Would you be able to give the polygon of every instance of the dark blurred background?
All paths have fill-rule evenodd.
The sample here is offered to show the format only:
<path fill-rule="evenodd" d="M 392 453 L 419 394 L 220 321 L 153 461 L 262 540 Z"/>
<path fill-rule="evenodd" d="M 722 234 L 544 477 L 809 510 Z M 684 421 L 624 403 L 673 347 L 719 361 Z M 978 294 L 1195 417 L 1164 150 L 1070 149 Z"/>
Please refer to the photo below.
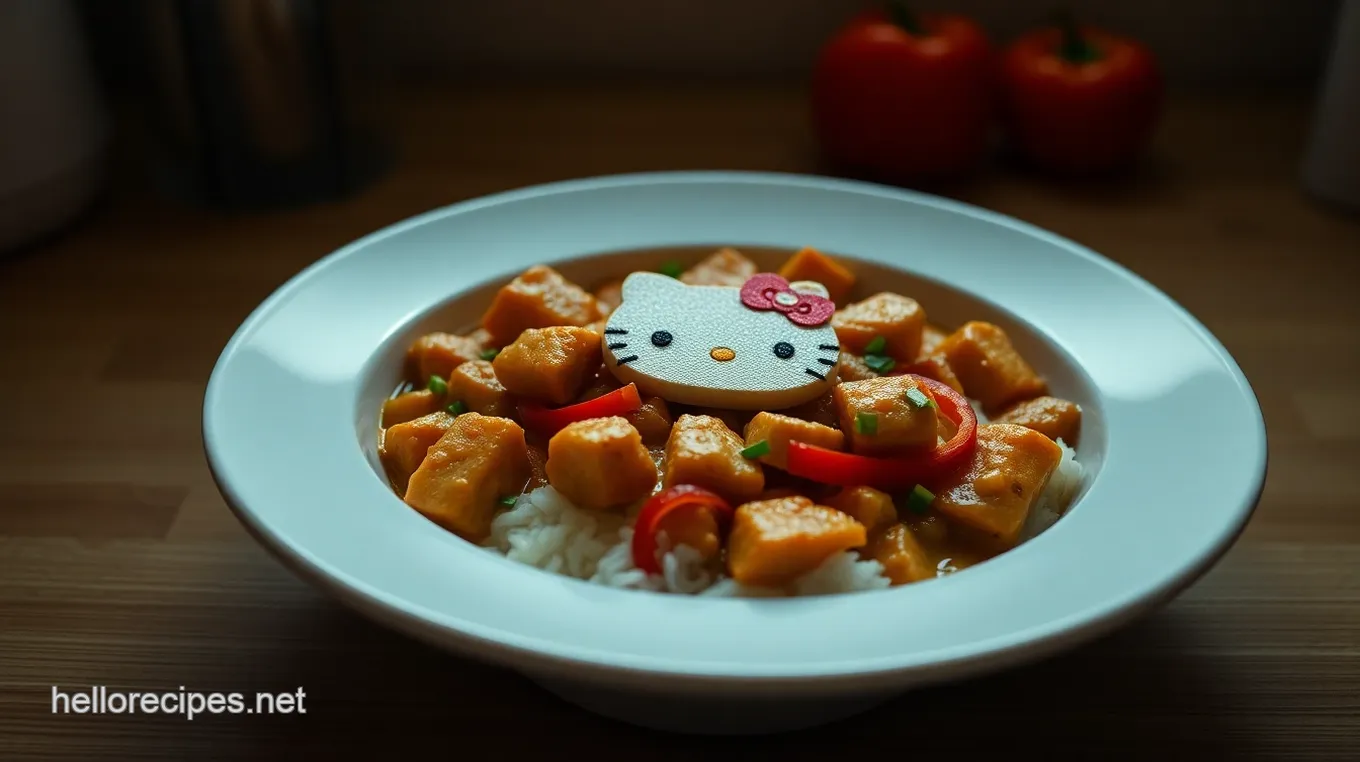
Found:
<path fill-rule="evenodd" d="M 360 2 L 356 0 L 7 0 L 9 36 L 29 40 L 7 53 L 12 71 L 25 71 L 11 100 L 9 177 L 0 160 L 0 192 L 64 171 L 68 177 L 48 183 L 48 198 L 0 207 L 0 214 L 29 220 L 22 231 L 0 234 L 0 249 L 54 227 L 111 184 L 147 182 L 161 196 L 226 208 L 274 208 L 349 197 L 436 148 L 421 141 L 438 137 L 456 175 L 534 166 L 553 171 L 523 174 L 524 182 L 642 169 L 735 168 L 823 171 L 802 99 L 818 49 L 865 3 L 848 0 L 665 1 L 660 2 L 511 0 Z M 1128 3 L 1111 0 L 1080 0 L 1064 5 L 1082 21 L 1142 42 L 1156 58 L 1171 98 L 1293 99 L 1297 109 L 1313 109 L 1336 39 L 1342 5 L 1335 0 L 1269 1 L 1192 0 Z M 723 131 L 752 128 L 722 124 L 725 103 L 775 96 L 781 117 L 803 129 L 783 136 L 782 156 L 724 161 Z M 966 14 L 982 26 L 998 48 L 1050 18 L 1052 0 L 959 0 L 913 4 L 915 10 Z M 480 128 L 501 137 L 540 129 L 544 150 L 564 134 L 595 148 L 536 160 L 520 145 L 502 160 L 484 135 L 466 142 Z M 683 114 L 705 125 L 712 154 L 701 157 L 661 145 L 688 120 L 661 117 L 657 109 L 708 91 Z M 632 115 L 622 123 L 602 118 L 592 97 Z M 941 191 L 981 203 L 977 184 Z M 428 130 L 436 112 L 452 122 L 442 136 Z M 1337 148 L 1329 144 L 1318 164 L 1333 165 Z M 1343 110 L 1353 122 L 1359 107 L 1349 95 Z M 1154 152 L 1143 173 L 1164 171 Z M 1301 163 L 1310 145 L 1299 143 L 1293 159 Z"/>
<path fill-rule="evenodd" d="M 456 79 L 514 74 L 537 78 L 576 75 L 697 77 L 795 77 L 808 72 L 818 47 L 865 2 L 857 0 L 656 0 L 647 4 L 625 0 L 586 0 L 571 3 L 548 0 L 398 0 L 384 4 L 337 0 L 319 3 L 344 16 L 346 47 L 383 59 L 382 64 L 401 77 Z M 1178 87 L 1247 90 L 1266 87 L 1314 87 L 1325 64 L 1340 4 L 1339 0 L 1075 0 L 1063 4 L 1085 19 L 1140 39 L 1158 54 L 1172 82 Z M 108 2 L 81 0 L 80 6 L 89 22 L 96 61 L 107 82 L 124 89 L 138 85 L 133 62 L 140 54 L 136 41 L 144 35 L 132 6 L 166 4 L 167 0 Z M 1050 0 L 939 0 L 914 4 L 921 10 L 946 10 L 973 16 L 997 39 L 1009 38 L 1042 21 L 1057 3 Z"/>

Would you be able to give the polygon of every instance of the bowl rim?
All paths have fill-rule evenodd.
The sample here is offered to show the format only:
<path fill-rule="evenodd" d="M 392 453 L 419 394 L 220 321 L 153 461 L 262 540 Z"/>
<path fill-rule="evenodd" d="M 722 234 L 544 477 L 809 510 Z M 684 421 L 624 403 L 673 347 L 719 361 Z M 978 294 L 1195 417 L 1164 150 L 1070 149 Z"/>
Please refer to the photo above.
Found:
<path fill-rule="evenodd" d="M 645 688 L 664 676 L 669 691 L 712 688 L 854 690 L 930 682 L 1034 659 L 1108 632 L 1165 601 L 1206 573 L 1233 544 L 1250 519 L 1264 486 L 1268 459 L 1264 421 L 1256 396 L 1240 367 L 1212 333 L 1170 297 L 1130 270 L 1076 243 L 1019 220 L 962 202 L 865 182 L 786 173 L 707 171 L 630 173 L 555 182 L 485 196 L 439 208 L 384 227 L 330 253 L 293 276 L 252 311 L 221 351 L 204 394 L 203 440 L 210 471 L 226 501 L 248 531 L 288 567 L 351 606 L 410 635 L 494 661 L 542 673 L 582 676 Z M 940 212 L 1006 229 L 1101 270 L 1156 303 L 1214 359 L 1213 376 L 1240 396 L 1232 413 L 1246 437 L 1233 504 L 1223 506 L 1207 541 L 1150 584 L 1141 584 L 1096 606 L 952 649 L 912 650 L 886 657 L 826 660 L 813 667 L 785 660 L 742 666 L 729 662 L 629 654 L 507 632 L 401 600 L 287 540 L 242 493 L 252 490 L 235 474 L 243 452 L 231 438 L 222 405 L 240 398 L 227 393 L 240 385 L 235 370 L 243 348 L 256 331 L 316 277 L 362 251 L 442 220 L 523 202 L 621 190 L 642 196 L 652 189 L 697 185 L 718 188 L 798 189 L 830 198 L 850 195 Z M 805 609 L 798 616 L 825 616 L 823 603 L 879 594 L 864 593 L 823 599 L 797 599 Z M 709 600 L 704 605 L 735 608 L 779 606 L 790 602 Z M 523 574 L 550 575 L 500 558 Z M 938 588 L 983 570 L 930 583 Z M 601 589 L 606 595 L 643 596 L 650 594 Z M 663 244 L 638 240 L 638 248 Z"/>

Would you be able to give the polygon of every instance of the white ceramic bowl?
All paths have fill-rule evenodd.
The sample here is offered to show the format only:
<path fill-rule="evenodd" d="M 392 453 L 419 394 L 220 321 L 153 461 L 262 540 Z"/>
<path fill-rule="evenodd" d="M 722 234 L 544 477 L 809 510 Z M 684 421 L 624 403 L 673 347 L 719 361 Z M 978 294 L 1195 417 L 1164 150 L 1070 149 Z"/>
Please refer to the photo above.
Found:
<path fill-rule="evenodd" d="M 208 461 L 226 499 L 253 534 L 292 569 L 365 614 L 418 638 L 519 670 L 565 698 L 599 712 L 652 727 L 705 732 L 761 732 L 814 724 L 856 712 L 912 687 L 1037 659 L 1109 631 L 1165 601 L 1205 572 L 1230 546 L 1256 506 L 1267 466 L 1264 423 L 1250 386 L 1224 348 L 1182 308 L 1135 275 L 1076 244 L 1007 217 L 939 198 L 874 185 L 803 176 L 722 172 L 616 176 L 535 187 L 457 204 L 381 230 L 321 260 L 284 285 L 252 314 L 222 352 L 205 397 L 204 430 Z M 975 317 L 1001 320 L 1059 393 L 1081 400 L 1087 411 L 1079 453 L 1089 476 L 1077 503 L 1052 529 L 998 558 L 952 576 L 884 591 L 780 600 L 709 599 L 609 589 L 538 571 L 468 544 L 401 503 L 380 476 L 375 453 L 376 412 L 398 376 L 402 351 L 414 335 L 475 316 L 498 285 L 534 263 L 554 264 L 572 276 L 621 264 L 620 257 L 575 261 L 587 255 L 670 245 L 812 247 L 853 257 L 881 283 L 904 280 L 933 317 L 951 325 Z"/>

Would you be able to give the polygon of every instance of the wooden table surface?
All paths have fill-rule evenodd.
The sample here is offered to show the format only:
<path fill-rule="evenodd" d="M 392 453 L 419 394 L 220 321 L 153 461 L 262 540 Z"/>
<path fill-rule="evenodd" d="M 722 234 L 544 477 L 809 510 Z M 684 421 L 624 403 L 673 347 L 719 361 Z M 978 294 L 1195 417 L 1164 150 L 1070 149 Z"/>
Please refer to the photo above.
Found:
<path fill-rule="evenodd" d="M 125 173 L 102 204 L 70 233 L 0 263 L 0 392 L 7 405 L 0 441 L 0 759 L 326 759 L 357 751 L 360 758 L 415 756 L 427 740 L 455 755 L 485 738 L 507 754 L 581 749 L 636 759 L 680 759 L 727 750 L 796 757 L 887 749 L 951 759 L 997 759 L 1030 749 L 1060 758 L 1360 760 L 1360 391 L 1359 222 L 1314 205 L 1297 190 L 1296 169 L 1307 126 L 1307 103 L 1294 97 L 1175 100 L 1146 171 L 1119 185 L 1059 185 L 1000 168 L 953 193 L 1073 238 L 1132 268 L 1182 303 L 1220 337 L 1245 370 L 1265 408 L 1271 468 L 1262 503 L 1242 539 L 1215 569 L 1166 608 L 1111 637 L 1042 663 L 963 684 L 925 690 L 836 726 L 779 737 L 728 741 L 659 735 L 596 718 L 557 700 L 512 673 L 445 655 L 369 623 L 297 580 L 251 541 L 222 502 L 203 462 L 199 421 L 203 387 L 220 348 L 251 309 L 298 269 L 356 237 L 429 208 L 512 187 L 585 175 L 664 169 L 816 170 L 797 90 L 769 87 L 471 89 L 420 93 L 392 112 L 404 159 L 392 172 L 351 201 L 250 216 L 209 211 L 162 199 Z M 52 715 L 51 692 L 95 685 L 117 690 L 306 691 L 305 716 Z"/>

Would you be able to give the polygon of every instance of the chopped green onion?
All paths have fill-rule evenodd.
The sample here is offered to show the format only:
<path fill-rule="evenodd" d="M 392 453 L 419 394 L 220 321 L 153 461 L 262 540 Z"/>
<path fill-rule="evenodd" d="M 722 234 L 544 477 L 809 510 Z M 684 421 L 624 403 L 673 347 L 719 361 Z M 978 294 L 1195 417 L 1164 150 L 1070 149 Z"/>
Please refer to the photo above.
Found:
<path fill-rule="evenodd" d="M 499 354 L 500 350 L 499 348 L 488 348 L 481 351 L 479 354 L 480 359 L 486 361 L 491 361 Z"/>
<path fill-rule="evenodd" d="M 895 366 L 896 362 L 893 358 L 882 355 L 874 354 L 868 354 L 863 357 L 865 364 L 872 370 L 878 373 L 886 373 L 892 370 Z"/>
<path fill-rule="evenodd" d="M 674 260 L 665 262 L 661 265 L 658 271 L 662 274 L 674 278 L 679 278 L 685 268 L 681 262 Z"/>
<path fill-rule="evenodd" d="M 753 459 L 769 454 L 771 450 L 770 443 L 766 440 L 761 440 L 748 446 L 741 450 L 741 455 L 746 458 Z"/>
<path fill-rule="evenodd" d="M 905 397 L 918 409 L 931 406 L 933 402 L 919 387 L 912 387 L 905 393 Z"/>
<path fill-rule="evenodd" d="M 886 338 L 880 335 L 875 337 L 864 346 L 864 355 L 881 355 L 886 348 Z"/>
<path fill-rule="evenodd" d="M 467 412 L 467 407 L 463 401 L 454 401 L 446 407 L 447 412 L 455 416 L 457 416 Z"/>
<path fill-rule="evenodd" d="M 856 433 L 868 436 L 876 435 L 878 428 L 878 420 L 877 415 L 873 413 L 860 412 L 856 414 L 854 425 Z"/>
<path fill-rule="evenodd" d="M 436 375 L 432 375 L 428 382 L 427 387 L 428 389 L 438 395 L 444 395 L 447 391 L 447 384 L 444 379 Z"/>
<path fill-rule="evenodd" d="M 500 499 L 500 504 L 507 507 L 513 507 L 516 503 L 518 499 L 518 496 L 505 496 Z"/>
<path fill-rule="evenodd" d="M 936 496 L 924 487 L 918 484 L 913 489 L 907 496 L 907 507 L 911 512 L 919 514 L 924 514 L 928 512 L 929 508 L 935 497 Z"/>

